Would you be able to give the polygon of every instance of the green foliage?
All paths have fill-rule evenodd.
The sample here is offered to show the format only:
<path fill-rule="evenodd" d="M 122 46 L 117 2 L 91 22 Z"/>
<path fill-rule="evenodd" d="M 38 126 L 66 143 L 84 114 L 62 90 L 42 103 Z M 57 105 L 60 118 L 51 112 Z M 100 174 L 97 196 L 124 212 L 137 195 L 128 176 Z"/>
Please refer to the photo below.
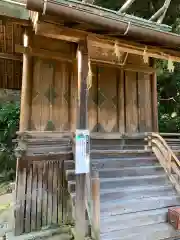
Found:
<path fill-rule="evenodd" d="M 167 69 L 167 61 L 159 61 L 157 62 L 158 74 L 158 94 L 159 116 L 159 130 L 162 132 L 180 132 L 180 63 L 176 63 L 174 72 L 170 73 Z"/>
<path fill-rule="evenodd" d="M 8 102 L 0 105 L 0 171 L 1 177 L 6 179 L 7 180 L 12 180 L 15 176 L 16 160 L 15 156 L 14 151 L 15 144 L 13 140 L 15 140 L 16 136 L 16 132 L 18 128 L 19 122 L 19 117 L 20 111 L 19 104 L 17 103 L 12 103 Z"/>
<path fill-rule="evenodd" d="M 163 6 L 165 0 L 144 0 L 146 1 L 139 0 L 135 0 L 131 7 L 128 9 L 127 13 L 130 14 L 148 19 L 160 8 Z M 175 24 L 176 20 L 180 15 L 180 1 L 178 0 L 172 0 L 170 5 L 165 19 L 165 23 L 171 25 Z M 125 2 L 125 0 L 95 0 L 95 4 L 111 9 L 116 10 L 120 9 L 120 8 Z"/>

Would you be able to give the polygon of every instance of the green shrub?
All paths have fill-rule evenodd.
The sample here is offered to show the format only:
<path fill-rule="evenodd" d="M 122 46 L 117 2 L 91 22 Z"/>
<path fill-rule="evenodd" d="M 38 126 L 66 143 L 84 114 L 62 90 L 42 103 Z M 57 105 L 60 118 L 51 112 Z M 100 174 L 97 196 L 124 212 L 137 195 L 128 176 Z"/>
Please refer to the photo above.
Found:
<path fill-rule="evenodd" d="M 16 161 L 14 150 L 16 144 L 14 140 L 16 139 L 16 131 L 18 131 L 20 110 L 19 103 L 15 103 L 7 102 L 9 103 L 4 103 L 0 105 L 0 176 L 5 180 L 11 180 L 15 177 Z"/>

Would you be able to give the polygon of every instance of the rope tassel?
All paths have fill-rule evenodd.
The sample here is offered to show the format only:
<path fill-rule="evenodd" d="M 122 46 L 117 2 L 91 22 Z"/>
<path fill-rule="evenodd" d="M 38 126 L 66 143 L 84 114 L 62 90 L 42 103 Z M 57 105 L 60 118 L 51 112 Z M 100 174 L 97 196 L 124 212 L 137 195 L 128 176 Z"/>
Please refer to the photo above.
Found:
<path fill-rule="evenodd" d="M 93 74 L 91 64 L 90 58 L 88 61 L 88 70 L 87 83 L 88 87 L 87 85 L 88 91 L 92 86 L 92 82 Z"/>

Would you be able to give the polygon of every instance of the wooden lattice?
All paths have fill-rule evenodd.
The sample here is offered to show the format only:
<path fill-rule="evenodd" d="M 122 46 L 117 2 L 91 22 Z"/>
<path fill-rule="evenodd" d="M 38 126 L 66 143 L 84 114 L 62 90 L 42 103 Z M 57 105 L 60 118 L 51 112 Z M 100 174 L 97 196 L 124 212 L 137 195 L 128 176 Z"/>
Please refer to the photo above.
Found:
<path fill-rule="evenodd" d="M 19 55 L 15 53 L 15 44 L 21 44 L 22 42 L 22 34 L 23 30 L 21 26 L 16 24 L 14 24 L 10 21 L 0 21 L 0 88 L 15 89 L 20 89 L 21 87 L 21 82 L 22 62 L 19 60 L 13 60 L 13 56 L 15 57 Z"/>

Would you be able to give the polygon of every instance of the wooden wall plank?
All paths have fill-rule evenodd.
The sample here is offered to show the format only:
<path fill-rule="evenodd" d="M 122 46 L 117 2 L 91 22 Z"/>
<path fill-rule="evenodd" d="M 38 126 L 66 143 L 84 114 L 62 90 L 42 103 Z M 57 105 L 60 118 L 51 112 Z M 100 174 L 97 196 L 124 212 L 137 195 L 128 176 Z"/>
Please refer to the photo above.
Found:
<path fill-rule="evenodd" d="M 118 76 L 119 79 L 118 84 L 119 82 L 118 91 L 118 107 L 119 115 L 118 113 L 119 121 L 119 131 L 120 133 L 124 133 L 125 131 L 125 108 L 124 106 L 125 102 L 124 85 L 124 71 L 122 70 L 120 70 Z"/>
<path fill-rule="evenodd" d="M 138 107 L 139 123 L 139 131 L 142 132 L 146 131 L 146 114 L 145 97 L 145 87 L 144 74 L 142 73 L 138 73 Z"/>
<path fill-rule="evenodd" d="M 138 118 L 137 99 L 137 88 L 136 73 L 134 72 L 125 71 L 125 88 L 126 94 L 125 92 L 126 100 L 125 98 L 126 114 L 126 132 L 133 133 L 138 131 Z"/>
<path fill-rule="evenodd" d="M 54 62 L 48 61 L 43 60 L 42 64 L 41 73 L 41 129 L 40 129 L 41 131 L 48 130 L 52 130 L 51 121 L 52 123 L 52 117 L 53 113 L 52 110 L 54 99 L 54 89 L 53 85 L 54 67 Z"/>
<path fill-rule="evenodd" d="M 89 89 L 88 106 L 88 127 L 90 131 L 97 131 L 98 116 L 97 105 L 98 104 L 97 101 L 98 88 L 97 87 L 97 66 L 92 66 L 92 84 L 90 89 Z"/>
<path fill-rule="evenodd" d="M 140 73 L 138 73 L 138 93 L 139 111 L 139 131 L 141 132 L 148 131 L 152 131 L 152 115 L 151 92 L 151 87 L 150 76 L 146 74 Z"/>
<path fill-rule="evenodd" d="M 99 67 L 98 91 L 98 131 L 101 132 L 114 132 L 118 131 L 117 106 L 117 77 L 116 73 L 117 73 L 115 68 L 111 68 Z"/>
<path fill-rule="evenodd" d="M 32 185 L 32 189 L 31 206 L 31 231 L 35 231 L 37 226 L 36 216 L 37 206 L 37 183 L 38 177 L 37 166 L 34 162 L 33 167 L 33 172 Z"/>
<path fill-rule="evenodd" d="M 152 102 L 151 85 L 150 76 L 148 74 L 144 74 L 145 88 L 144 95 L 145 93 L 145 99 L 146 115 L 146 131 L 152 131 Z"/>
<path fill-rule="evenodd" d="M 52 219 L 52 223 L 56 224 L 58 219 L 58 207 L 57 202 L 58 196 L 57 192 L 58 194 L 58 188 L 59 188 L 57 180 L 58 178 L 58 174 L 61 174 L 57 171 L 58 167 L 58 162 L 56 161 L 54 161 L 53 166 L 53 204 Z"/>
<path fill-rule="evenodd" d="M 48 206 L 47 204 L 48 212 L 48 219 L 47 224 L 50 225 L 51 225 L 52 221 L 52 208 L 53 210 L 52 206 L 53 202 L 52 201 L 52 195 L 53 179 L 53 168 L 52 161 L 48 161 L 47 165 L 48 163 Z"/>
<path fill-rule="evenodd" d="M 74 55 L 73 52 L 75 53 L 76 48 L 76 44 L 67 42 L 66 41 L 56 40 L 58 39 L 53 39 L 45 37 L 38 35 L 33 35 L 33 46 L 34 48 L 45 49 L 49 50 L 53 52 L 60 52 L 70 54 L 73 56 Z"/>
<path fill-rule="evenodd" d="M 57 192 L 58 196 L 57 201 L 58 211 L 57 209 L 58 213 L 58 222 L 59 224 L 63 223 L 63 195 L 64 191 L 63 186 L 63 177 L 62 172 L 63 162 L 61 161 L 60 160 L 57 164 L 57 169 L 56 167 L 57 174 L 57 178 L 58 190 L 58 194 Z M 60 173 L 62 174 L 59 174 Z"/>
<path fill-rule="evenodd" d="M 128 55 L 127 59 L 126 64 L 131 64 L 136 66 L 140 65 L 139 66 L 149 67 L 149 64 L 144 62 L 143 56 L 132 54 L 128 54 Z"/>
<path fill-rule="evenodd" d="M 31 119 L 31 129 L 34 130 L 40 130 L 41 128 L 41 111 L 42 113 L 41 106 L 41 83 L 41 70 L 42 60 L 38 58 L 33 58 L 34 69 L 33 74 L 33 81 L 32 98 L 32 107 L 31 114 L 32 112 Z"/>
<path fill-rule="evenodd" d="M 43 165 L 43 197 L 42 212 L 42 226 L 46 226 L 47 224 L 47 210 L 48 196 L 48 192 L 47 194 L 48 188 L 48 166 L 47 162 L 44 162 Z"/>
<path fill-rule="evenodd" d="M 31 201 L 32 193 L 31 195 L 32 183 L 32 163 L 31 165 L 30 163 L 29 168 L 27 171 L 27 181 L 26 185 L 27 183 L 26 190 L 26 207 L 25 224 L 25 231 L 26 233 L 30 232 L 31 226 L 30 227 L 31 223 Z"/>
<path fill-rule="evenodd" d="M 37 229 L 40 230 L 42 225 L 42 205 L 43 199 L 42 189 L 43 185 L 42 187 L 43 182 L 42 184 L 43 167 L 43 163 L 41 162 L 39 162 L 38 165 L 38 170 L 37 168 L 38 173 L 38 177 L 37 190 Z"/>
<path fill-rule="evenodd" d="M 26 185 L 26 169 L 24 165 L 22 167 L 22 163 L 23 159 L 18 159 L 17 165 L 17 169 L 16 174 L 17 174 L 17 178 L 16 185 L 17 183 L 16 193 L 16 197 L 15 214 L 15 236 L 17 236 L 23 233 L 24 231 L 24 221 L 25 203 Z"/>
<path fill-rule="evenodd" d="M 159 129 L 158 124 L 158 103 L 157 88 L 157 74 L 155 73 L 150 76 L 151 77 L 151 81 L 152 97 L 152 112 L 153 126 L 153 130 L 154 132 L 158 132 Z"/>
<path fill-rule="evenodd" d="M 76 117 L 77 103 L 78 91 L 77 93 L 78 86 L 77 69 L 77 63 L 78 62 L 74 61 L 73 66 L 73 72 L 71 78 L 70 91 L 71 95 L 70 102 L 70 116 L 71 126 L 71 130 L 72 132 L 75 131 L 76 127 Z"/>
<path fill-rule="evenodd" d="M 55 129 L 61 131 L 65 131 L 69 130 L 69 103 L 70 99 L 69 92 L 69 74 L 70 76 L 69 66 L 67 63 L 57 62 L 56 63 L 54 81 L 54 90 L 56 94 L 56 96 L 54 100 L 53 111 L 54 116 L 53 118 L 53 122 L 55 126 Z"/>

